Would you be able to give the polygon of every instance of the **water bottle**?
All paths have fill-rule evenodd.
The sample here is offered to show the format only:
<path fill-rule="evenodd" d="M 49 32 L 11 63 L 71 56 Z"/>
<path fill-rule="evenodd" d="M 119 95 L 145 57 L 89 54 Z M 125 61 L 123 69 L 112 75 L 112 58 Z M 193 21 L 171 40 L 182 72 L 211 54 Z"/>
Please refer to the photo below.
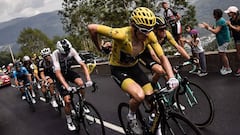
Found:
<path fill-rule="evenodd" d="M 153 124 L 154 119 L 155 117 L 155 113 L 151 113 L 148 118 L 148 125 L 150 128 Z"/>

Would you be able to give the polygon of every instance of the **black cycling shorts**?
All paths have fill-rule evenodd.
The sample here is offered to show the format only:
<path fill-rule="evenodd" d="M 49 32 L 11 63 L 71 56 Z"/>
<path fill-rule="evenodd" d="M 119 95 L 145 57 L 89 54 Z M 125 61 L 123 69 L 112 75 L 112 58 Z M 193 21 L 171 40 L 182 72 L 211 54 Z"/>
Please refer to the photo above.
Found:
<path fill-rule="evenodd" d="M 23 84 L 25 84 L 30 83 L 30 82 L 27 75 L 25 75 L 21 77 L 17 77 L 18 82 L 23 82 Z"/>
<path fill-rule="evenodd" d="M 74 83 L 74 80 L 77 78 L 81 78 L 81 77 L 77 72 L 70 70 L 69 70 L 65 73 L 67 74 L 62 73 L 63 77 L 65 78 L 66 82 L 70 82 Z M 68 91 L 65 89 L 63 87 L 60 81 L 58 80 L 56 80 L 56 84 L 57 88 L 59 91 L 62 97 L 67 96 L 65 95 L 69 95 Z"/>
<path fill-rule="evenodd" d="M 144 86 L 145 84 L 149 83 L 148 77 L 146 75 L 139 66 L 137 63 L 135 66 L 131 67 L 122 67 L 114 66 L 110 66 L 111 70 L 112 77 L 119 86 L 121 87 L 122 83 L 125 79 L 130 78 L 140 85 L 140 86 Z"/>
<path fill-rule="evenodd" d="M 140 63 L 143 64 L 146 68 L 151 70 L 152 66 L 158 63 L 153 60 L 151 55 L 149 51 L 147 50 L 145 50 L 140 56 L 140 60 L 141 58 Z"/>

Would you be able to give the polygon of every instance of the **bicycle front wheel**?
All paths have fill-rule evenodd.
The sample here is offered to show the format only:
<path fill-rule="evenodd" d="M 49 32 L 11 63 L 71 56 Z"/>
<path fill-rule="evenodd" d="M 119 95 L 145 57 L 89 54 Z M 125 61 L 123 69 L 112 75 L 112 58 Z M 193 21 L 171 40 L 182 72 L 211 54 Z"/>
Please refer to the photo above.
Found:
<path fill-rule="evenodd" d="M 36 110 L 34 106 L 33 101 L 34 100 L 30 92 L 30 90 L 26 90 L 25 92 L 26 96 L 26 100 L 29 105 L 30 110 L 33 112 L 37 111 Z"/>
<path fill-rule="evenodd" d="M 201 135 L 201 133 L 197 127 L 191 122 L 183 116 L 177 113 L 171 112 L 169 112 L 166 118 L 161 121 L 161 129 L 162 135 Z"/>
<path fill-rule="evenodd" d="M 102 118 L 101 117 L 99 113 L 95 107 L 90 103 L 86 101 L 84 101 L 84 103 L 83 107 L 89 111 L 87 112 L 85 112 L 83 123 L 84 130 L 85 130 L 88 135 L 105 135 L 105 129 Z"/>
<path fill-rule="evenodd" d="M 175 94 L 175 98 L 177 103 L 177 105 L 181 113 L 185 115 L 186 117 L 200 128 L 206 127 L 212 123 L 214 116 L 214 106 L 212 100 L 208 95 L 201 87 L 196 84 L 189 82 L 190 83 L 180 86 L 180 87 Z"/>
<path fill-rule="evenodd" d="M 58 105 L 59 106 L 54 109 L 58 112 L 59 116 L 63 115 L 62 114 L 62 107 L 64 107 L 63 104 L 64 101 L 63 100 L 60 94 L 61 93 L 55 93 L 54 95 L 57 103 Z"/>
<path fill-rule="evenodd" d="M 135 134 L 131 129 L 128 122 L 127 117 L 129 110 L 129 104 L 125 103 L 120 103 L 118 107 L 118 115 L 121 126 L 123 129 L 126 135 L 135 135 Z M 138 123 L 141 124 L 141 127 L 144 127 L 145 124 L 143 120 L 142 121 L 142 116 L 139 110 L 138 110 L 136 114 L 137 115 Z M 143 129 L 144 131 L 145 133 L 145 128 Z"/>
<path fill-rule="evenodd" d="M 121 126 L 123 129 L 126 135 L 133 135 L 133 133 L 130 129 L 128 125 L 127 114 L 128 116 L 129 109 L 129 105 L 126 103 L 120 103 L 118 107 L 118 115 Z"/>

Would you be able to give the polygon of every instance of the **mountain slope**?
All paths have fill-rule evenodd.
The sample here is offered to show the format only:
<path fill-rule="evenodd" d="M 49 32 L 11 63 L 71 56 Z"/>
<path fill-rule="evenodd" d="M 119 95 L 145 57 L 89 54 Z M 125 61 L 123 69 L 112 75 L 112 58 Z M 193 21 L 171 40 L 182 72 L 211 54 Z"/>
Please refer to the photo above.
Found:
<path fill-rule="evenodd" d="M 34 28 L 41 30 L 44 33 L 50 38 L 57 35 L 58 36 L 62 36 L 64 35 L 63 26 L 60 21 L 60 16 L 57 15 L 57 11 L 53 11 L 55 12 L 43 13 L 32 17 L 24 18 L 19 18 L 11 20 L 6 22 L 0 23 L 0 47 L 1 45 L 12 44 L 16 44 L 17 39 L 20 33 L 24 28 L 29 28 L 27 27 Z"/>

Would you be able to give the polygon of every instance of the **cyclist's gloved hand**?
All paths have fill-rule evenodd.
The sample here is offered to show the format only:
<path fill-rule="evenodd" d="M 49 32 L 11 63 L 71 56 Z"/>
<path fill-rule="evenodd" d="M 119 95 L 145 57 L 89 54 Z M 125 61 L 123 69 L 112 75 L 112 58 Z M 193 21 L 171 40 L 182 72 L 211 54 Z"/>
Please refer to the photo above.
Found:
<path fill-rule="evenodd" d="M 92 81 L 88 81 L 85 83 L 86 87 L 89 87 L 93 85 L 93 82 Z"/>
<path fill-rule="evenodd" d="M 192 57 L 188 60 L 192 63 L 198 64 L 199 62 L 198 58 L 194 57 Z"/>
<path fill-rule="evenodd" d="M 179 85 L 179 81 L 175 78 L 170 78 L 167 82 L 167 83 L 170 88 L 170 89 L 174 89 L 178 87 Z"/>
<path fill-rule="evenodd" d="M 74 87 L 68 87 L 67 90 L 69 92 L 73 91 L 74 93 L 76 90 L 76 88 Z"/>
<path fill-rule="evenodd" d="M 48 81 L 46 81 L 48 80 L 44 81 L 44 85 L 47 86 L 48 86 Z"/>

